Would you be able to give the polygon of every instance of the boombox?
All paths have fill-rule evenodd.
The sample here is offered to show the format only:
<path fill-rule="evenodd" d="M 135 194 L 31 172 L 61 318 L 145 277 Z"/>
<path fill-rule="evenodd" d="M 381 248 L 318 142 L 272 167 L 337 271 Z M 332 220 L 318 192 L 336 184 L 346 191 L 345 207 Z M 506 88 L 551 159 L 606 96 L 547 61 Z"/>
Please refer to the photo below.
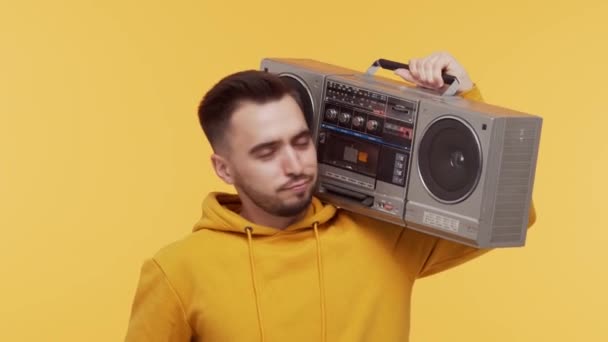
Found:
<path fill-rule="evenodd" d="M 478 248 L 523 246 L 525 242 L 542 122 L 541 117 L 456 96 L 457 80 L 444 73 L 444 79 L 451 83 L 442 90 L 427 90 L 375 74 L 379 68 L 394 70 L 408 65 L 379 59 L 365 73 L 308 59 L 265 58 L 261 63 L 262 70 L 276 74 L 298 92 L 302 109 L 311 130 L 318 154 L 319 172 L 316 195 L 322 200 L 347 210 Z"/>

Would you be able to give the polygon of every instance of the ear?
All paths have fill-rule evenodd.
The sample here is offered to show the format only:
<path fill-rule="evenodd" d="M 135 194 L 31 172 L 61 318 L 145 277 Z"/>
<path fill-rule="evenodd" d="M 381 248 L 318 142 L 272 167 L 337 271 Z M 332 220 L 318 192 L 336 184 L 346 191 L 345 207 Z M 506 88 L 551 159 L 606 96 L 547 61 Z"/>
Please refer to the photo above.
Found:
<path fill-rule="evenodd" d="M 222 179 L 226 183 L 232 185 L 234 184 L 233 172 L 230 164 L 228 160 L 222 156 L 215 153 L 211 155 L 211 161 L 214 169 L 218 177 Z"/>

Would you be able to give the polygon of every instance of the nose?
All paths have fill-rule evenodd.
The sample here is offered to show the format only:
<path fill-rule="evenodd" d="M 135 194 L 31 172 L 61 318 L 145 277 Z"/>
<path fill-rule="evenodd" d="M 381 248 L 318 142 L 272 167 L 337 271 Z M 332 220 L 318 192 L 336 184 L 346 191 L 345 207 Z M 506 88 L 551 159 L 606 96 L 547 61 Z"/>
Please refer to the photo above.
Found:
<path fill-rule="evenodd" d="M 303 167 L 299 153 L 295 149 L 291 148 L 286 148 L 283 158 L 283 167 L 285 174 L 290 175 L 298 175 L 302 173 Z"/>

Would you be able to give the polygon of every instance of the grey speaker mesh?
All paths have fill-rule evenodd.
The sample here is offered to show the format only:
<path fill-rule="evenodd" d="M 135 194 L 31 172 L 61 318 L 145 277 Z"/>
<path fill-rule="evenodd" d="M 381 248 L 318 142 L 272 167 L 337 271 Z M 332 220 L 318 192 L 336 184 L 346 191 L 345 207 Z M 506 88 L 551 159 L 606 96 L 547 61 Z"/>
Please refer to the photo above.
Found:
<path fill-rule="evenodd" d="M 500 168 L 493 221 L 492 243 L 499 243 L 522 240 L 523 229 L 527 224 L 523 221 L 527 216 L 526 210 L 529 210 L 527 201 L 529 182 L 532 170 L 535 143 L 533 143 L 537 136 L 537 125 L 527 120 L 507 120 L 504 135 L 504 142 L 502 152 L 503 159 Z"/>

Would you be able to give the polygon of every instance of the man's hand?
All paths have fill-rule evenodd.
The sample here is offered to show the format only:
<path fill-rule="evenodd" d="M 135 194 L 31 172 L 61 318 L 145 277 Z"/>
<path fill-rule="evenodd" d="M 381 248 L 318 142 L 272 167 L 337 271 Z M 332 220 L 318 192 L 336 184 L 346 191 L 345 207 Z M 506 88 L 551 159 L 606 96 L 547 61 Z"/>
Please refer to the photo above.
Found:
<path fill-rule="evenodd" d="M 446 52 L 436 52 L 426 57 L 413 59 L 409 60 L 409 70 L 405 69 L 399 69 L 395 70 L 395 74 L 399 75 L 406 80 L 419 86 L 432 89 L 438 89 L 445 85 L 441 76 L 443 71 L 457 78 L 460 83 L 458 93 L 465 92 L 473 88 L 473 83 L 464 67 L 452 56 Z"/>

